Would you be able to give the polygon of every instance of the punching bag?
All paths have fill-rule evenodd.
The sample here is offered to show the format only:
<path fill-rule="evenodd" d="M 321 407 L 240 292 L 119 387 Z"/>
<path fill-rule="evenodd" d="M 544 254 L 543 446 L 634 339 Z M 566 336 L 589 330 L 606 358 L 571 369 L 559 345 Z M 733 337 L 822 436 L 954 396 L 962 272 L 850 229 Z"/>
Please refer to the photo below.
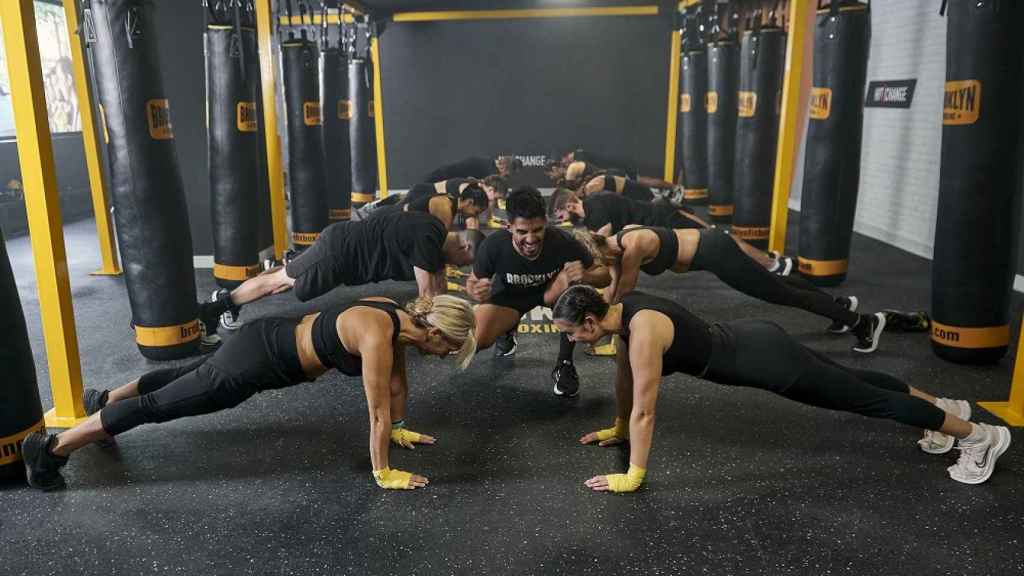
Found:
<path fill-rule="evenodd" d="M 24 466 L 20 456 L 21 441 L 29 434 L 36 431 L 45 431 L 43 416 L 38 390 L 33 355 L 31 350 L 23 312 L 7 253 L 2 231 L 0 229 L 0 328 L 4 337 L 0 340 L 0 358 L 5 374 L 0 381 L 0 483 L 24 478 Z"/>
<path fill-rule="evenodd" d="M 302 249 L 314 243 L 322 230 L 328 223 L 328 213 L 325 187 L 326 183 L 322 139 L 320 94 L 318 77 L 319 71 L 318 59 L 319 51 L 314 43 L 304 38 L 286 40 L 281 43 L 289 156 L 288 163 L 292 241 L 297 249 Z"/>
<path fill-rule="evenodd" d="M 350 58 L 348 66 L 349 95 L 352 113 L 349 125 L 350 132 L 352 185 L 351 186 L 351 207 L 355 209 L 375 200 L 376 184 L 376 171 L 375 152 L 373 148 L 373 119 L 370 114 L 370 80 L 367 60 L 362 58 Z"/>
<path fill-rule="evenodd" d="M 349 123 L 351 116 L 351 108 L 348 96 L 348 66 L 347 59 L 338 48 L 326 48 L 321 55 L 321 96 L 323 119 L 322 133 L 324 156 L 326 183 L 328 213 L 330 221 L 349 220 L 351 212 L 351 154 L 349 140 Z"/>
<path fill-rule="evenodd" d="M 707 112 L 705 102 L 707 87 L 707 57 L 704 49 L 695 49 L 684 52 L 681 57 L 679 138 L 682 172 L 681 183 L 684 189 L 684 199 L 691 204 L 701 204 L 706 202 L 708 195 L 707 172 Z"/>
<path fill-rule="evenodd" d="M 818 12 L 814 43 L 813 72 L 801 208 L 798 257 L 800 273 L 816 285 L 836 286 L 846 278 L 859 183 L 865 81 L 870 40 L 870 13 L 866 4 L 833 0 L 831 7 Z"/>
<path fill-rule="evenodd" d="M 96 34 L 91 50 L 108 149 L 112 200 L 118 240 L 138 346 L 143 356 L 155 360 L 169 360 L 191 356 L 199 350 L 200 336 L 192 254 L 192 243 L 182 182 L 175 152 L 169 102 L 164 91 L 159 66 L 153 5 L 150 0 L 89 0 L 87 18 Z"/>
<path fill-rule="evenodd" d="M 958 363 L 994 363 L 1005 355 L 1009 339 L 1008 310 L 1014 273 L 1016 195 L 1020 185 L 1016 173 L 1020 161 L 1017 151 L 1020 111 L 1019 2 L 986 0 L 949 0 L 947 10 L 947 48 L 940 179 L 932 274 L 932 345 L 937 356 Z"/>
<path fill-rule="evenodd" d="M 205 39 L 206 57 L 208 145 L 209 175 L 214 245 L 214 278 L 221 287 L 230 289 L 259 274 L 258 197 L 260 186 L 260 145 L 259 118 L 256 102 L 259 93 L 257 69 L 258 65 L 254 30 L 251 26 L 241 27 L 212 23 L 207 26 Z"/>
<path fill-rule="evenodd" d="M 736 106 L 737 78 L 737 53 L 735 43 L 729 40 L 711 42 L 707 49 L 708 68 L 707 115 L 708 215 L 713 221 L 722 222 L 731 221 L 734 209 L 733 202 L 733 173 L 734 165 L 737 110 Z"/>
<path fill-rule="evenodd" d="M 780 106 L 780 94 L 786 47 L 786 33 L 775 26 L 743 32 L 741 44 L 739 86 L 737 98 L 737 119 L 734 168 L 734 206 L 732 234 L 762 249 L 767 249 L 770 225 Z"/>

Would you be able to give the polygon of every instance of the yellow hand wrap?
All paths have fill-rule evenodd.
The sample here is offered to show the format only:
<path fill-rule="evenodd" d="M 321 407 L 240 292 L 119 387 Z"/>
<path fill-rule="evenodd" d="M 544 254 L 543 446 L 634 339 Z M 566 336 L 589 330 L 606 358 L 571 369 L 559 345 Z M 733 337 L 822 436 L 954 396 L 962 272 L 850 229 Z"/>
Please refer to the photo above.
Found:
<path fill-rule="evenodd" d="M 414 448 L 413 444 L 421 439 L 421 434 L 407 429 L 403 427 L 400 427 L 391 429 L 390 440 L 396 444 L 408 448 Z"/>
<path fill-rule="evenodd" d="M 626 474 L 611 474 L 606 476 L 610 491 L 615 492 L 632 492 L 638 489 L 642 483 L 646 474 L 646 470 L 635 465 L 631 464 Z"/>
<path fill-rule="evenodd" d="M 373 471 L 373 476 L 376 482 L 381 488 L 390 489 L 411 489 L 410 483 L 412 475 L 411 473 L 395 469 L 385 468 Z"/>
<path fill-rule="evenodd" d="M 629 430 L 628 421 L 622 419 L 617 417 L 614 422 L 614 425 L 610 428 L 600 430 L 596 433 L 599 441 L 603 441 L 614 438 L 620 438 L 624 440 L 629 440 Z"/>

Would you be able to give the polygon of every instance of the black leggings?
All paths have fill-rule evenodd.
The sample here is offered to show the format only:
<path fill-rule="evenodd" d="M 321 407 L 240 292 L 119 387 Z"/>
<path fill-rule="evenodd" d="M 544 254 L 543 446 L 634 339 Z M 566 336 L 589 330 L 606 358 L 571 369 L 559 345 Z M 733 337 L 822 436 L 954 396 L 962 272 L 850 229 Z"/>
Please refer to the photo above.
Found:
<path fill-rule="evenodd" d="M 851 412 L 874 418 L 886 418 L 920 428 L 938 431 L 947 414 L 932 403 L 909 394 L 909 386 L 895 377 L 880 372 L 847 368 L 800 344 L 774 323 L 756 319 L 716 324 L 712 327 L 712 354 L 703 378 L 722 384 L 764 389 L 801 403 L 823 408 Z"/>
<path fill-rule="evenodd" d="M 160 369 L 144 374 L 138 381 L 138 396 L 109 404 L 100 411 L 101 426 L 109 435 L 118 435 L 142 424 L 164 422 L 184 417 L 210 413 L 234 407 L 255 394 L 266 390 L 286 387 L 306 381 L 298 357 L 294 334 L 297 321 L 281 319 L 261 319 L 246 324 L 238 333 L 226 341 L 216 353 L 180 367 Z"/>
<path fill-rule="evenodd" d="M 700 231 L 700 239 L 690 267 L 691 271 L 709 271 L 732 288 L 758 299 L 775 304 L 797 308 L 840 322 L 848 326 L 854 326 L 859 319 L 859 315 L 848 310 L 831 296 L 802 279 L 779 276 L 770 272 L 743 252 L 729 235 L 715 228 Z"/>

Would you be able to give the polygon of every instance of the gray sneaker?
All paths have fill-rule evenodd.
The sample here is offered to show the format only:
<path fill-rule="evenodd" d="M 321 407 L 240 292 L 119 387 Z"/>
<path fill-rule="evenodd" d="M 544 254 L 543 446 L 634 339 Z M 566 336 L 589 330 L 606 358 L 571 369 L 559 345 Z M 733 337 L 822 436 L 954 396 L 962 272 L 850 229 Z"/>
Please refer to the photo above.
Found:
<path fill-rule="evenodd" d="M 918 444 L 922 451 L 931 454 L 944 454 L 952 450 L 956 439 L 952 436 L 937 431 L 925 430 L 922 438 L 918 440 Z M 946 412 L 957 416 L 963 420 L 969 421 L 972 412 L 970 403 L 964 400 L 939 399 L 936 405 Z"/>

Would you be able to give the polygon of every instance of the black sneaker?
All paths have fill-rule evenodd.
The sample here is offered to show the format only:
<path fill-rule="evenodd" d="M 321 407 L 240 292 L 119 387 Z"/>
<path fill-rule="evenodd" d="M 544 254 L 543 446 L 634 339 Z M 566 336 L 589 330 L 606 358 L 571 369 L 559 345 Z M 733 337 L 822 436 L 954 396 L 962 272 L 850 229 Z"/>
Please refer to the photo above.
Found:
<path fill-rule="evenodd" d="M 59 490 L 66 487 L 66 483 L 59 471 L 67 462 L 68 458 L 55 455 L 49 449 L 56 439 L 56 435 L 49 435 L 39 432 L 33 432 L 22 441 L 21 455 L 25 465 L 28 484 L 32 487 L 45 492 Z"/>
<path fill-rule="evenodd" d="M 865 353 L 869 353 L 873 352 L 877 349 L 880 337 L 885 328 L 886 322 L 886 317 L 883 313 L 879 312 L 872 315 L 861 315 L 861 321 L 852 329 L 858 340 L 857 344 L 852 347 L 855 352 Z"/>
<path fill-rule="evenodd" d="M 232 303 L 230 297 L 230 292 L 225 289 L 220 289 L 213 292 L 211 296 L 211 304 L 219 304 L 219 306 L 213 306 L 214 310 L 222 310 L 219 316 L 219 326 L 224 329 L 230 331 L 235 331 L 241 328 L 243 324 L 239 319 L 240 311 L 241 307 Z"/>
<path fill-rule="evenodd" d="M 909 312 L 892 309 L 887 309 L 882 311 L 886 318 L 886 330 L 892 332 L 928 332 L 931 326 L 929 315 L 925 311 Z"/>
<path fill-rule="evenodd" d="M 858 299 L 854 296 L 847 297 L 838 297 L 834 300 L 850 312 L 855 312 L 859 305 Z M 850 327 L 839 321 L 833 321 L 827 329 L 831 334 L 842 334 L 849 331 Z"/>
<path fill-rule="evenodd" d="M 495 357 L 498 358 L 514 357 L 517 347 L 516 329 L 514 329 L 498 337 L 498 338 L 495 342 Z"/>
<path fill-rule="evenodd" d="M 553 391 L 555 395 L 566 397 L 573 397 L 578 394 L 579 384 L 578 374 L 573 363 L 568 361 L 562 361 L 552 370 L 552 379 L 554 383 Z"/>
<path fill-rule="evenodd" d="M 93 389 L 86 389 L 83 394 L 83 404 L 86 414 L 90 416 L 100 411 L 107 404 L 109 392 L 108 390 L 101 391 Z"/>
<path fill-rule="evenodd" d="M 776 258 L 777 266 L 773 272 L 775 274 L 779 276 L 789 276 L 793 271 L 795 267 L 795 262 L 793 258 L 788 256 L 778 255 Z"/>

